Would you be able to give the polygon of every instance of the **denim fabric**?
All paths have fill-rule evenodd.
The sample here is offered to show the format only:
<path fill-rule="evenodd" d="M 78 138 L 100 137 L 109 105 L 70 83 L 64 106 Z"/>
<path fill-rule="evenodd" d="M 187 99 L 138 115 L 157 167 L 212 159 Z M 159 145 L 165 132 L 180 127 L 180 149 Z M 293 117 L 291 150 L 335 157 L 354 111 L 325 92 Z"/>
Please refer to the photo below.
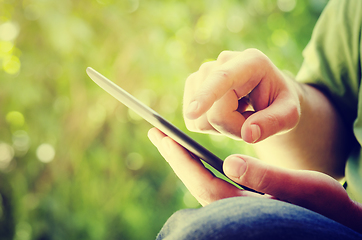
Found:
<path fill-rule="evenodd" d="M 219 240 L 223 239 L 234 240 L 238 239 L 247 240 L 266 239 L 311 240 L 315 239 L 322 240 L 326 239 L 331 240 L 352 240 L 362 239 L 362 235 L 332 220 L 314 212 L 295 205 L 275 200 L 249 197 L 236 197 L 217 201 L 205 207 L 197 209 L 187 209 L 179 211 L 172 215 L 166 223 L 157 237 L 157 240 L 187 240 Z"/>

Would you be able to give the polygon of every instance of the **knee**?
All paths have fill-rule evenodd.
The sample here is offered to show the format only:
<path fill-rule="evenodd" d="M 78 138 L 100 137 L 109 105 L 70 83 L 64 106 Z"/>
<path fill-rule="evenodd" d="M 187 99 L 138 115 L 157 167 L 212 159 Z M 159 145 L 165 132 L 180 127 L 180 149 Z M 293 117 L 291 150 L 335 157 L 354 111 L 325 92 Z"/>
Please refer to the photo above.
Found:
<path fill-rule="evenodd" d="M 302 227 L 297 216 L 309 211 L 294 205 L 275 200 L 259 198 L 238 197 L 236 198 L 230 198 L 217 201 L 205 207 L 197 209 L 188 209 L 179 211 L 170 217 L 159 234 L 158 239 L 165 239 L 180 240 L 186 239 L 190 240 L 194 239 L 203 240 L 230 239 L 228 240 L 239 239 L 242 235 L 244 239 L 261 239 L 266 238 L 272 235 L 278 236 L 282 231 L 285 235 L 285 229 L 296 229 Z"/>
<path fill-rule="evenodd" d="M 200 227 L 196 226 L 195 223 L 203 221 L 200 213 L 198 215 L 199 209 L 185 209 L 176 212 L 170 217 L 164 225 L 157 237 L 157 240 L 168 240 L 194 239 L 189 236 L 193 236 L 195 231 Z"/>
<path fill-rule="evenodd" d="M 257 231 L 260 233 L 261 229 L 265 229 L 265 221 L 271 217 L 275 217 L 275 213 L 277 210 L 273 207 L 267 205 L 274 204 L 274 200 L 271 204 L 263 199 L 241 197 L 243 198 L 230 198 L 217 201 L 205 207 L 197 209 L 189 209 L 178 211 L 169 218 L 159 234 L 158 239 L 171 239 L 176 240 L 187 239 L 189 240 L 196 239 L 200 240 L 205 239 L 239 239 L 241 233 L 245 238 L 246 231 Z"/>

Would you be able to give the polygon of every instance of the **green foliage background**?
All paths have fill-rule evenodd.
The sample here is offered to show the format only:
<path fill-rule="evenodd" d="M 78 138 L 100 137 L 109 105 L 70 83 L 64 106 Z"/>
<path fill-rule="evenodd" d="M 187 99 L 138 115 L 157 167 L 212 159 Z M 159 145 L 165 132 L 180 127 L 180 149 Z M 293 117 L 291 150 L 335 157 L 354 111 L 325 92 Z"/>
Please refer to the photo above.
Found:
<path fill-rule="evenodd" d="M 0 231 L 1 239 L 27 240 L 32 239 L 153 239 L 167 218 L 177 209 L 199 206 L 171 171 L 169 167 L 146 137 L 150 125 L 135 115 L 93 83 L 85 73 L 86 67 L 91 66 L 142 100 L 183 130 L 184 128 L 181 112 L 182 92 L 184 81 L 190 73 L 196 71 L 202 62 L 215 59 L 222 50 L 243 50 L 251 47 L 260 49 L 270 57 L 277 66 L 296 75 L 302 60 L 302 50 L 308 42 L 314 25 L 327 1 L 275 0 L 270 1 L 254 0 L 204 1 L 148 0 L 101 0 L 79 1 L 63 0 L 59 1 L 43 0 L 0 0 Z M 220 137 L 191 134 L 199 141 L 222 158 L 232 153 L 253 153 L 245 144 Z"/>

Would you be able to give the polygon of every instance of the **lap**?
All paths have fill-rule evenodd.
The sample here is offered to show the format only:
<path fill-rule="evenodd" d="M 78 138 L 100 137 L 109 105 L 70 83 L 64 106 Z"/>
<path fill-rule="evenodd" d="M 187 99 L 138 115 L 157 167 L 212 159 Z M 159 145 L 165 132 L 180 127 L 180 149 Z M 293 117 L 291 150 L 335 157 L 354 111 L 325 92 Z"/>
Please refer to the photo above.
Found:
<path fill-rule="evenodd" d="M 187 209 L 179 211 L 170 217 L 162 229 L 157 238 L 158 240 L 165 239 L 179 240 L 184 239 L 213 240 L 230 239 L 228 240 L 245 239 L 265 239 L 269 238 L 276 239 L 316 239 L 320 240 L 327 239 L 342 239 L 349 240 L 362 239 L 362 235 L 330 219 L 311 211 L 298 206 L 280 201 L 268 199 L 247 197 L 236 197 L 217 201 L 205 207 L 197 209 Z"/>

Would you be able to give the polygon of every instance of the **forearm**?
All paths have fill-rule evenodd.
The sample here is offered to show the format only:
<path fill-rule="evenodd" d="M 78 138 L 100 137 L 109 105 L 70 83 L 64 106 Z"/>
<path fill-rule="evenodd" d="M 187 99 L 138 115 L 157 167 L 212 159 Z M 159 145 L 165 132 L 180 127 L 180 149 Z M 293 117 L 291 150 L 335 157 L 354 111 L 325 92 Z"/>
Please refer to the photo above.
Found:
<path fill-rule="evenodd" d="M 257 154 L 261 159 L 270 163 L 295 169 L 307 169 L 320 171 L 330 175 L 337 179 L 343 178 L 344 166 L 349 150 L 349 145 L 350 135 L 346 129 L 339 115 L 327 97 L 322 92 L 311 86 L 294 83 L 298 91 L 301 107 L 301 115 L 300 120 L 295 128 L 286 133 L 272 136 L 265 140 L 254 145 Z"/>

